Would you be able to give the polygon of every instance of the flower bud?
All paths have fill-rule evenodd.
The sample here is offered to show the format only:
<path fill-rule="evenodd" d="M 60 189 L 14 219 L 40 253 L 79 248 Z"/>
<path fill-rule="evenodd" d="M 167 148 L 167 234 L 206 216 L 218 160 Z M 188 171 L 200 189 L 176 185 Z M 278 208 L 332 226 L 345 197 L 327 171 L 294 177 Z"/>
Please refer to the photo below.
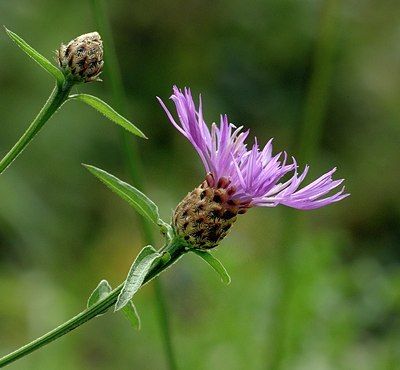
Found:
<path fill-rule="evenodd" d="M 59 65 L 67 79 L 79 82 L 87 82 L 99 80 L 98 76 L 102 72 L 103 64 L 103 49 L 101 37 L 97 32 L 92 32 L 80 36 L 69 42 L 68 45 L 61 45 L 57 52 L 58 61 Z"/>
<path fill-rule="evenodd" d="M 190 246 L 196 249 L 210 249 L 216 247 L 228 233 L 231 227 L 236 220 L 238 214 L 242 214 L 246 212 L 248 208 L 248 204 L 238 202 L 231 198 L 235 191 L 234 187 L 229 187 L 230 181 L 225 178 L 220 179 L 216 185 L 211 174 L 208 174 L 206 179 L 202 184 L 187 195 L 178 205 L 175 210 L 173 217 L 173 225 L 178 236 L 182 237 Z"/>

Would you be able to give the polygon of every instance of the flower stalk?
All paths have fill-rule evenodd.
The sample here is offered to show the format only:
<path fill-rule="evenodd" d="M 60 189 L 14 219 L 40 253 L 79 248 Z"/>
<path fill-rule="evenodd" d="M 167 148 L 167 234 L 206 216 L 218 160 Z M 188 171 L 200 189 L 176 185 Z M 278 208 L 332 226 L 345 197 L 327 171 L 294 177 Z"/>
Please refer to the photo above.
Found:
<path fill-rule="evenodd" d="M 49 119 L 61 106 L 68 98 L 70 92 L 74 84 L 75 83 L 64 79 L 64 83 L 57 83 L 55 87 L 47 101 L 31 124 L 25 132 L 7 154 L 3 158 L 0 162 L 0 174 L 4 172 L 21 153 Z"/>
<path fill-rule="evenodd" d="M 0 368 L 4 367 L 17 360 L 35 351 L 61 337 L 99 315 L 103 314 L 112 306 L 116 303 L 119 295 L 124 285 L 124 282 L 111 291 L 107 296 L 72 318 L 59 326 L 40 337 L 25 345 L 13 352 L 1 358 L 0 359 Z M 160 259 L 150 270 L 147 274 L 143 282 L 142 287 L 180 259 L 188 250 L 185 244 L 179 238 L 175 238 L 159 250 L 160 253 L 169 253 L 170 259 Z"/>

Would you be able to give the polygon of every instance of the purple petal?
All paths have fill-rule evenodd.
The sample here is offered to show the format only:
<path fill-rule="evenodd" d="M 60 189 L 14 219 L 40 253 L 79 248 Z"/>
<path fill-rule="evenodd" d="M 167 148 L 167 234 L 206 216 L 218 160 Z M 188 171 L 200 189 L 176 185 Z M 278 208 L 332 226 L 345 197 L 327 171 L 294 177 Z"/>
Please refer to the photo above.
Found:
<path fill-rule="evenodd" d="M 199 107 L 197 111 L 189 89 L 185 88 L 183 92 L 174 85 L 172 98 L 176 108 L 180 123 L 177 123 L 162 101 L 158 98 L 169 119 L 176 129 L 190 141 L 198 153 L 203 163 L 206 173 L 211 172 L 217 183 L 220 178 L 226 177 L 236 190 L 232 198 L 241 202 L 250 202 L 250 206 L 259 206 L 274 207 L 280 204 L 299 209 L 315 209 L 342 200 L 350 194 L 344 194 L 344 188 L 332 195 L 327 196 L 343 182 L 343 180 L 332 180 L 332 174 L 336 171 L 336 167 L 315 180 L 298 191 L 307 174 L 309 167 L 305 167 L 304 171 L 299 175 L 296 160 L 292 156 L 293 164 L 286 164 L 287 156 L 285 152 L 281 161 L 282 153 L 272 156 L 272 140 L 271 138 L 260 152 L 257 138 L 249 151 L 246 146 L 245 140 L 249 134 L 249 130 L 242 131 L 243 127 L 236 127 L 229 122 L 226 115 L 221 115 L 219 126 L 213 122 L 210 130 L 203 119 L 201 95 L 199 99 Z M 293 171 L 291 177 L 283 182 L 281 181 L 284 176 Z"/>

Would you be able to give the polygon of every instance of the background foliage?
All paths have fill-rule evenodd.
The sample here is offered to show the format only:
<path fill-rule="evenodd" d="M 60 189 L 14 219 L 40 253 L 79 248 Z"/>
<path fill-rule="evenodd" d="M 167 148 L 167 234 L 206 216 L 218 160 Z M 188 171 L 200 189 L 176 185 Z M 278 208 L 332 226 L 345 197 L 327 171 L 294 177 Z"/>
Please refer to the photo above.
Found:
<path fill-rule="evenodd" d="M 115 1 L 107 3 L 129 105 L 128 117 L 147 134 L 149 141 L 132 138 L 131 145 L 140 146 L 149 196 L 159 205 L 162 216 L 168 219 L 175 205 L 204 178 L 202 166 L 190 144 L 174 130 L 154 97 L 168 98 L 173 84 L 191 87 L 195 96 L 202 92 L 206 119 L 210 123 L 226 112 L 233 123 L 249 126 L 262 144 L 274 136 L 275 150 L 286 150 L 311 167 L 310 179 L 336 165 L 352 196 L 339 204 L 306 213 L 289 209 L 254 209 L 241 218 L 217 252 L 234 279 L 228 288 L 199 260 L 190 255 L 163 275 L 162 281 L 168 293 L 171 320 L 180 369 L 216 369 L 396 369 L 400 361 L 400 305 L 399 224 L 400 208 L 398 163 L 400 142 L 399 3 L 394 1 L 238 1 Z M 117 129 L 85 105 L 73 102 L 62 108 L 24 153 L 0 179 L 0 288 L 3 298 L 0 307 L 0 350 L 2 355 L 59 324 L 84 308 L 86 299 L 101 278 L 107 278 L 114 286 L 123 280 L 133 258 L 143 245 L 135 213 L 79 165 L 88 162 L 129 180 Z M 13 365 L 9 369 L 51 369 L 63 363 L 63 369 L 166 368 L 152 285 L 138 293 L 136 304 L 142 316 L 142 331 L 134 332 L 120 316 L 107 314 Z M 52 80 L 8 39 L 4 31 L 0 36 L 0 155 L 5 154 L 45 101 L 52 87 Z M 50 59 L 60 43 L 96 29 L 90 3 L 74 0 L 62 4 L 48 0 L 0 2 L 0 21 Z M 111 101 L 107 71 L 102 82 L 83 86 L 78 89 Z M 303 138 L 309 120 L 323 123 L 320 130 L 313 128 L 314 142 Z"/>

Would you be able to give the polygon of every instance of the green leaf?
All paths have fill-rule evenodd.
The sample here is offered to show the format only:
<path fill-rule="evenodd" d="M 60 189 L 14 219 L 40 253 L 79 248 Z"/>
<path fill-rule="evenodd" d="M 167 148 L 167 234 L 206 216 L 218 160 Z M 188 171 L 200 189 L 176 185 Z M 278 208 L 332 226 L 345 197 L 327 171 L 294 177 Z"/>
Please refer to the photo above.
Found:
<path fill-rule="evenodd" d="M 128 120 L 118 113 L 114 109 L 99 98 L 91 95 L 85 94 L 76 94 L 69 96 L 69 99 L 73 99 L 81 101 L 96 109 L 98 111 L 104 115 L 109 119 L 122 127 L 132 133 L 138 136 L 143 138 L 147 138 L 142 131 L 141 131 Z"/>
<path fill-rule="evenodd" d="M 159 219 L 158 222 L 161 232 L 164 236 L 166 239 L 167 243 L 169 243 L 171 242 L 175 235 L 175 233 L 172 226 L 163 221 L 164 220 Z"/>
<path fill-rule="evenodd" d="M 89 308 L 100 301 L 101 300 L 105 298 L 111 293 L 112 289 L 110 285 L 107 280 L 101 280 L 97 287 L 94 290 L 91 294 L 88 300 L 87 304 L 87 308 Z M 109 309 L 107 309 L 102 313 L 104 313 Z M 99 316 L 102 314 L 98 315 Z"/>
<path fill-rule="evenodd" d="M 16 34 L 5 27 L 5 30 L 9 37 L 27 54 L 56 79 L 60 85 L 64 80 L 64 76 L 62 72 L 53 64 L 46 58 L 39 53 L 33 48 L 29 45 L 20 37 Z"/>
<path fill-rule="evenodd" d="M 221 279 L 224 284 L 229 285 L 231 281 L 231 279 L 227 271 L 221 262 L 209 252 L 205 251 L 202 251 L 194 249 L 193 252 L 199 256 L 207 263 L 219 274 Z"/>
<path fill-rule="evenodd" d="M 146 276 L 154 262 L 162 258 L 162 254 L 159 253 L 150 245 L 143 248 L 138 255 L 133 263 L 131 267 L 120 294 L 115 305 L 115 312 L 125 307 L 139 289 L 141 286 Z"/>
<path fill-rule="evenodd" d="M 165 224 L 159 217 L 158 208 L 153 201 L 152 201 L 144 194 L 137 189 L 103 170 L 90 165 L 84 165 L 85 167 L 113 191 L 126 201 L 137 211 L 143 216 L 158 226 Z"/>
<path fill-rule="evenodd" d="M 141 326 L 141 321 L 136 308 L 132 301 L 130 301 L 122 308 L 122 312 L 135 329 L 140 330 Z"/>

